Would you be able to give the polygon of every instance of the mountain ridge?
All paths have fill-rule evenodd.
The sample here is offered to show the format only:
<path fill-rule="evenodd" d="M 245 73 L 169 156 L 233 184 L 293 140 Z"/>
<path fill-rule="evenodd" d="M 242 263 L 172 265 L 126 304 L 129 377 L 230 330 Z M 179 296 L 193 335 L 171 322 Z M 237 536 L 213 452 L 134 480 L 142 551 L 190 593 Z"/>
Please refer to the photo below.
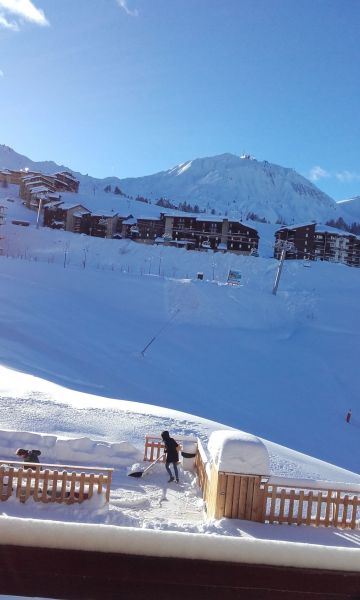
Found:
<path fill-rule="evenodd" d="M 292 168 L 280 166 L 265 160 L 260 162 L 250 155 L 240 156 L 228 153 L 210 157 L 196 158 L 151 175 L 128 178 L 108 177 L 101 179 L 86 175 L 52 161 L 34 161 L 3 144 L 0 148 L 0 168 L 37 170 L 46 173 L 53 173 L 59 170 L 69 170 L 79 179 L 82 191 L 91 193 L 106 186 L 118 187 L 126 195 L 133 198 L 140 197 L 147 198 L 154 205 L 161 197 L 176 206 L 185 202 L 208 213 L 223 215 L 242 220 L 250 217 L 274 223 L 290 223 L 310 221 L 323 222 L 338 219 L 341 215 L 348 224 L 360 219 L 360 208 L 357 197 L 346 202 L 337 202 Z"/>

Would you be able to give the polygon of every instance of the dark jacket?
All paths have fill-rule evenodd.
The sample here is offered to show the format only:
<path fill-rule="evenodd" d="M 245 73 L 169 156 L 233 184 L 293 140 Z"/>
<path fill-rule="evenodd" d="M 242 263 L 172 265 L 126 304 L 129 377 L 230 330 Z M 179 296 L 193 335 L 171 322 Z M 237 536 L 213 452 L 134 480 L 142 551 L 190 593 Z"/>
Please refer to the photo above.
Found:
<path fill-rule="evenodd" d="M 166 454 L 166 462 L 169 463 L 178 462 L 179 460 L 179 455 L 177 450 L 178 444 L 173 438 L 169 437 L 164 439 L 165 450 L 164 450 Z"/>
<path fill-rule="evenodd" d="M 39 463 L 39 457 L 41 453 L 41 451 L 37 450 L 28 450 L 25 456 L 24 454 L 23 457 L 24 462 Z"/>

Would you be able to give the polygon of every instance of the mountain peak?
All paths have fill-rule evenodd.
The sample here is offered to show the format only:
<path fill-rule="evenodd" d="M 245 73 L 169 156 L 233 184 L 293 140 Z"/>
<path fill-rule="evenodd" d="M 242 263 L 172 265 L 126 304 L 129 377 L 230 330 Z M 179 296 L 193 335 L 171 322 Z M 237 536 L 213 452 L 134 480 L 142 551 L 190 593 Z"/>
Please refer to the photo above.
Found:
<path fill-rule="evenodd" d="M 270 222 L 318 221 L 322 222 L 335 217 L 337 208 L 335 201 L 293 169 L 280 166 L 265 160 L 260 162 L 250 154 L 237 155 L 229 153 L 193 159 L 156 174 L 140 178 L 125 179 L 121 181 L 121 189 L 129 195 L 146 197 L 154 202 L 163 196 L 175 205 L 184 202 L 199 206 L 200 209 L 242 219 L 246 219 L 249 214 L 255 215 Z"/>

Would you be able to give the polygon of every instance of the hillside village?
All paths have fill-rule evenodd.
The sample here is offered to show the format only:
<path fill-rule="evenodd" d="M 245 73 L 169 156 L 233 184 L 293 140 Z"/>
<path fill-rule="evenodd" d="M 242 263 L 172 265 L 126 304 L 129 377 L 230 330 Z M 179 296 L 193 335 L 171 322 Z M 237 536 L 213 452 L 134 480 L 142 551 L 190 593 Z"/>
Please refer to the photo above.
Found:
<path fill-rule="evenodd" d="M 158 244 L 202 251 L 231 252 L 243 255 L 258 256 L 259 232 L 248 224 L 231 218 L 172 212 L 161 212 L 157 215 L 134 217 L 130 214 L 95 212 L 75 200 L 79 187 L 79 182 L 72 173 L 65 171 L 50 175 L 41 173 L 7 169 L 0 171 L 0 185 L 5 186 L 11 184 L 19 186 L 19 195 L 26 207 L 37 212 L 37 223 L 41 222 L 46 227 L 98 237 L 117 239 L 126 238 L 149 244 Z M 286 242 L 285 259 L 316 260 L 337 262 L 356 267 L 360 267 L 360 237 L 348 232 L 325 225 L 310 222 L 291 226 L 282 225 L 275 233 L 273 253 L 275 258 L 280 258 Z M 74 202 L 64 201 L 61 196 L 62 192 L 74 194 Z M 3 217 L 5 207 L 1 207 Z M 17 223 L 25 225 L 26 221 Z"/>
<path fill-rule="evenodd" d="M 95 202 L 71 173 L 59 171 L 53 175 L 5 171 L 0 188 L 1 219 L 4 223 L 1 261 L 2 326 L 0 330 L 4 352 L 0 390 L 3 422 L 0 434 L 0 492 L 3 540 L 10 545 L 20 527 L 33 526 L 39 545 L 52 549 L 54 557 L 70 547 L 80 554 L 87 534 L 91 537 L 91 552 L 141 554 L 146 534 L 149 556 L 156 556 L 165 534 L 171 542 L 176 560 L 185 554 L 191 562 L 227 560 L 230 545 L 235 543 L 237 561 L 249 561 L 256 565 L 326 568 L 347 573 L 349 590 L 357 580 L 359 499 L 357 390 L 349 353 L 334 354 L 334 342 L 343 349 L 351 336 L 351 352 L 357 353 L 358 337 L 350 332 L 357 320 L 357 271 L 344 265 L 357 266 L 357 236 L 312 223 L 284 226 L 243 222 L 221 216 L 168 211 L 104 192 Z M 160 431 L 167 427 L 181 445 L 179 485 L 164 477 Z M 16 459 L 16 447 L 41 447 L 41 467 L 27 470 Z M 289 260 L 276 300 L 271 294 L 271 286 L 285 247 Z M 142 481 L 128 477 L 151 467 Z M 227 285 L 232 270 L 240 276 L 235 285 Z M 338 311 L 340 299 L 346 298 L 346 311 Z M 309 412 L 309 394 L 317 399 Z M 286 545 L 285 557 L 279 550 L 278 543 Z M 347 422 L 351 402 L 354 415 Z"/>

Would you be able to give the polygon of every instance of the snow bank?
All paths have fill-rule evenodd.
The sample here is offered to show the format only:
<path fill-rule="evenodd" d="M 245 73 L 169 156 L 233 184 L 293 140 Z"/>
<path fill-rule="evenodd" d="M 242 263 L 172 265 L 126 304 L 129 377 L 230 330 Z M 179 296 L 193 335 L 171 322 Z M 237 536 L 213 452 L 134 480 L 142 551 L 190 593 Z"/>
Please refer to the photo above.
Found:
<path fill-rule="evenodd" d="M 270 484 L 289 488 L 293 489 L 328 490 L 328 489 L 346 492 L 360 493 L 360 484 L 336 482 L 326 480 L 304 479 L 298 479 L 282 477 L 270 476 L 268 483 Z"/>
<path fill-rule="evenodd" d="M 107 525 L 71 523 L 52 521 L 39 521 L 9 517 L 0 517 L 1 544 L 53 548 L 120 553 L 136 555 L 163 557 L 172 557 L 254 564 L 259 564 L 343 571 L 360 571 L 360 550 L 351 548 L 327 547 L 301 543 L 294 543 L 238 537 L 223 537 L 200 534 L 116 527 Z"/>
<path fill-rule="evenodd" d="M 101 466 L 114 467 L 127 466 L 142 459 L 142 453 L 127 441 L 113 443 L 93 440 L 87 437 L 72 439 L 61 438 L 53 435 L 47 435 L 27 432 L 7 431 L 1 430 L 0 435 L 0 458 L 18 460 L 15 454 L 17 447 L 41 449 L 41 461 L 45 463 L 56 463 L 63 464 Z"/>
<path fill-rule="evenodd" d="M 255 436 L 239 431 L 228 431 L 224 430 L 214 432 L 210 435 L 208 448 L 212 461 L 219 471 L 242 474 L 268 475 L 270 473 L 269 456 L 266 448 L 263 442 Z"/>

